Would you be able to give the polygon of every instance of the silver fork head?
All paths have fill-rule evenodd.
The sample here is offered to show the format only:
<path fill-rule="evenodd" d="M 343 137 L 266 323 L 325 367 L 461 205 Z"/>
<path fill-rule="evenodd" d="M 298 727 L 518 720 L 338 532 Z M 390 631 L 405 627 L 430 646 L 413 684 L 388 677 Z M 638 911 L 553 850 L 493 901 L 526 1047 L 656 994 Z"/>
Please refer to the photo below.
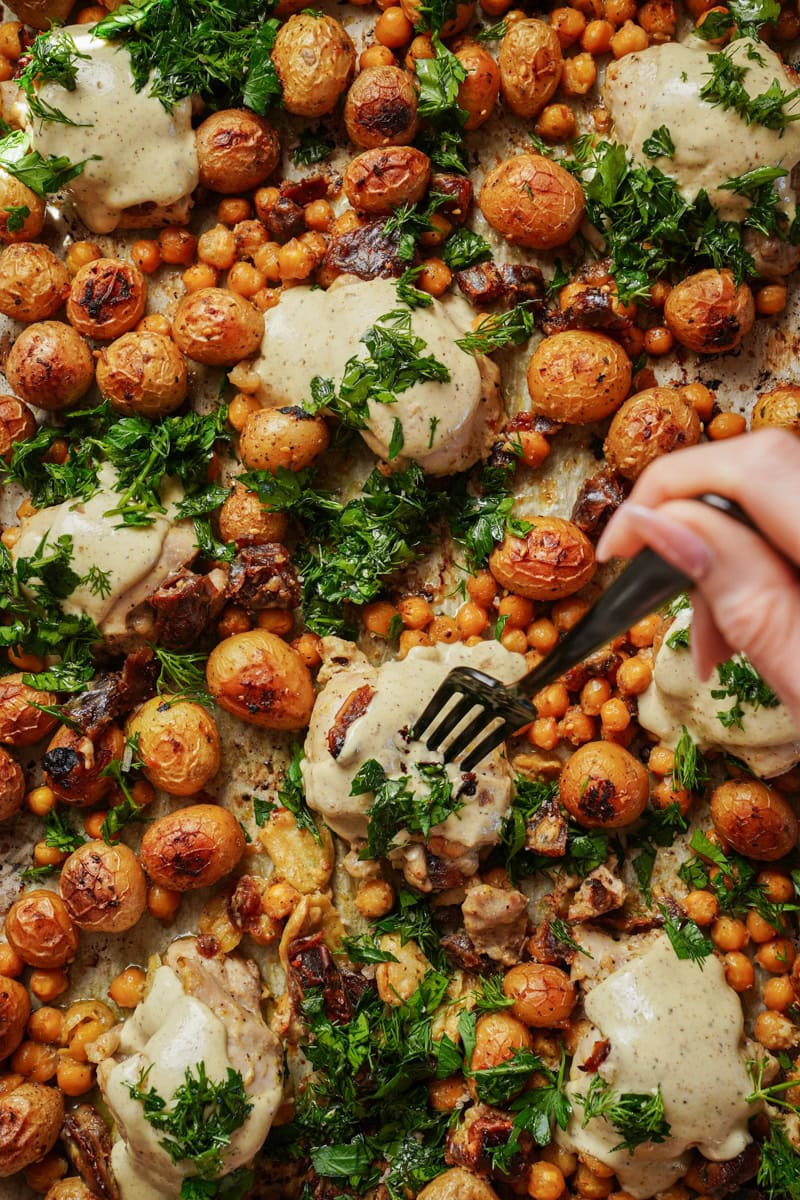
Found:
<path fill-rule="evenodd" d="M 473 668 L 459 667 L 449 673 L 414 725 L 414 736 L 433 750 L 439 749 L 452 733 L 457 734 L 443 752 L 445 761 L 452 762 L 471 745 L 476 737 L 486 729 L 487 735 L 470 753 L 461 765 L 462 770 L 469 771 L 517 729 L 535 719 L 537 711 L 527 702 L 519 699 L 500 681 Z M 468 723 L 459 729 L 468 716 Z"/>

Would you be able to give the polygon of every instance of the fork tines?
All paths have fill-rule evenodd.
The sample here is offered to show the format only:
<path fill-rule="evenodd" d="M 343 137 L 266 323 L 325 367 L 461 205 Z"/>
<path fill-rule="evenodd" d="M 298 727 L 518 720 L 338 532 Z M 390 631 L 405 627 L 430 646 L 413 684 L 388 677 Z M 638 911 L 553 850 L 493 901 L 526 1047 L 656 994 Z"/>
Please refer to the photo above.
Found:
<path fill-rule="evenodd" d="M 450 672 L 415 723 L 413 736 L 425 742 L 430 750 L 439 750 L 445 743 L 444 756 L 446 762 L 456 762 L 481 733 L 486 733 L 459 765 L 463 772 L 470 771 L 517 729 L 535 719 L 535 711 L 532 706 L 512 695 L 505 686 L 494 678 L 472 668 L 460 667 Z"/>

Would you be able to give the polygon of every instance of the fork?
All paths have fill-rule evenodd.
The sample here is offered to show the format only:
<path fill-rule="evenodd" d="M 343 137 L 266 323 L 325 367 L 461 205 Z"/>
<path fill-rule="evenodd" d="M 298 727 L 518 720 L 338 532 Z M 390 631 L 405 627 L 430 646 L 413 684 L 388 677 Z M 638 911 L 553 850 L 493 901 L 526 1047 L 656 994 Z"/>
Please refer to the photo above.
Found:
<path fill-rule="evenodd" d="M 482 732 L 492 727 L 458 764 L 463 772 L 468 772 L 519 729 L 537 719 L 537 709 L 519 693 L 521 687 L 538 692 L 635 623 L 693 585 L 691 579 L 647 547 L 636 556 L 585 615 L 542 662 L 511 687 L 472 667 L 459 667 L 450 671 L 413 726 L 413 736 L 435 752 L 454 734 L 444 750 L 444 762 L 456 762 Z M 746 513 L 734 502 L 712 493 L 696 498 L 750 528 L 755 528 Z M 461 725 L 477 709 L 466 725 Z"/>

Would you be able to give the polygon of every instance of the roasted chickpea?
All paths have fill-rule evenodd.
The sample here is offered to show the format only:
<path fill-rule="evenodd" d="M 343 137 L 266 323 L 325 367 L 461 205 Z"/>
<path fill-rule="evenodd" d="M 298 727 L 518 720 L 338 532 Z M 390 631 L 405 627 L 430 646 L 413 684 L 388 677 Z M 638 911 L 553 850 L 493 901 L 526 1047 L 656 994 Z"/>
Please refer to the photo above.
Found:
<path fill-rule="evenodd" d="M 612 468 L 629 480 L 635 480 L 655 458 L 682 447 L 698 444 L 701 434 L 700 420 L 695 410 L 682 399 L 677 389 L 664 387 L 654 387 L 638 393 L 624 402 L 613 418 L 604 446 L 606 459 Z"/>
<path fill-rule="evenodd" d="M 28 322 L 43 320 L 54 315 L 64 303 L 70 291 L 70 279 L 65 265 L 51 250 L 42 244 L 20 242 L 6 247 L 0 255 L 0 313 L 19 321 Z"/>
<path fill-rule="evenodd" d="M 800 386 L 787 384 L 758 395 L 751 419 L 751 428 L 777 427 L 786 429 L 794 433 L 800 433 Z"/>
<path fill-rule="evenodd" d="M 146 829 L 141 846 L 141 862 L 151 882 L 173 891 L 182 892 L 212 885 L 231 872 L 243 855 L 245 847 L 244 835 L 238 821 L 225 809 L 213 804 L 197 804 L 183 808 L 157 819 Z"/>
<path fill-rule="evenodd" d="M 728 780 L 713 790 L 711 798 L 711 816 L 717 833 L 739 853 L 759 861 L 773 861 L 788 855 L 796 846 L 798 835 L 798 820 L 792 807 L 782 795 L 759 780 L 750 778 L 738 780 Z"/>
<path fill-rule="evenodd" d="M 347 198 L 354 209 L 367 214 L 389 214 L 397 206 L 404 203 L 414 204 L 423 197 L 430 181 L 431 163 L 427 155 L 413 147 L 403 146 L 388 146 L 369 149 L 354 157 L 345 171 L 344 188 Z"/>
<path fill-rule="evenodd" d="M 353 42 L 338 20 L 330 16 L 308 10 L 291 16 L 278 32 L 272 54 L 272 60 L 282 84 L 284 106 L 290 113 L 313 118 L 329 113 L 336 107 L 339 97 L 347 88 L 354 74 L 356 54 Z"/>
<path fill-rule="evenodd" d="M 174 412 L 184 401 L 188 387 L 186 362 L 172 339 L 158 333 L 143 330 L 129 332 L 102 349 L 97 360 L 96 377 L 99 390 L 118 413 L 154 418 Z"/>
<path fill-rule="evenodd" d="M 418 1193 L 417 1200 L 498 1200 L 497 1194 L 487 1181 L 467 1170 L 456 1166 L 439 1175 Z"/>
<path fill-rule="evenodd" d="M 30 1016 L 30 1000 L 27 990 L 23 985 L 12 979 L 0 977 L 0 1060 L 8 1058 L 22 1042 L 28 1020 Z"/>
<path fill-rule="evenodd" d="M 29 440 L 35 433 L 37 427 L 36 421 L 32 413 L 22 401 L 13 396 L 0 394 L 0 458 L 6 462 L 10 461 L 16 442 Z"/>
<path fill-rule="evenodd" d="M 56 702 L 55 694 L 34 689 L 23 682 L 23 672 L 0 677 L 0 742 L 10 746 L 21 747 L 33 744 L 48 734 L 57 725 L 57 719 L 34 705 L 53 706 Z"/>
<path fill-rule="evenodd" d="M 529 120 L 541 110 L 557 89 L 561 76 L 563 60 L 560 41 L 553 27 L 538 19 L 526 19 L 512 23 L 502 40 L 499 53 L 499 68 L 503 101 L 510 111 Z"/>
<path fill-rule="evenodd" d="M 615 411 L 627 395 L 631 383 L 632 365 L 628 355 L 617 343 L 603 334 L 580 330 L 568 330 L 544 339 L 536 349 L 529 364 L 527 379 L 533 410 L 560 422 L 580 424 L 601 420 Z"/>
<path fill-rule="evenodd" d="M 78 927 L 92 932 L 121 933 L 133 927 L 141 917 L 146 907 L 146 883 L 143 872 L 133 851 L 122 843 L 109 846 L 102 840 L 86 842 L 68 857 L 62 869 L 59 884 L 61 897 L 71 918 Z"/>
<path fill-rule="evenodd" d="M 216 366 L 232 365 L 258 351 L 264 331 L 263 315 L 248 301 L 237 293 L 217 288 L 203 288 L 182 298 L 177 308 L 173 325 L 173 336 L 180 350 L 190 358 L 207 365 Z"/>
<path fill-rule="evenodd" d="M 6 1178 L 38 1161 L 51 1150 L 59 1135 L 64 1118 L 64 1104 L 62 1094 L 58 1089 L 34 1082 L 25 1082 L 6 1095 L 0 1096 L 0 1178 Z"/>
<path fill-rule="evenodd" d="M 536 600 L 555 600 L 571 595 L 587 584 L 594 574 L 596 566 L 593 546 L 586 536 L 574 523 L 555 517 L 543 516 L 533 520 L 531 529 L 524 537 L 506 536 L 502 544 L 491 554 L 489 566 L 494 577 L 505 587 L 521 596 Z"/>
<path fill-rule="evenodd" d="M 585 201 L 582 189 L 574 178 L 556 163 L 540 155 L 529 153 L 521 153 L 503 161 L 486 175 L 479 197 L 479 203 L 486 220 L 511 243 L 538 250 L 550 249 L 567 243 L 578 230 L 584 213 Z"/>
<path fill-rule="evenodd" d="M 0 242 L 8 244 L 31 242 L 40 236 L 44 226 L 46 206 L 45 201 L 14 176 L 0 168 Z M 15 209 L 22 218 L 21 228 L 13 230 L 9 229 L 9 220 Z"/>
<path fill-rule="evenodd" d="M 574 986 L 566 972 L 554 966 L 533 962 L 519 964 L 508 971 L 503 980 L 503 990 L 506 997 L 514 1000 L 510 1010 L 513 1015 L 528 1026 L 536 1028 L 554 1028 L 566 1024 L 577 1000 Z"/>
<path fill-rule="evenodd" d="M 78 946 L 78 936 L 64 904 L 57 894 L 45 889 L 35 889 L 25 894 L 12 905 L 6 917 L 5 926 L 6 936 L 11 946 L 29 966 L 45 968 L 58 968 L 71 961 L 75 956 Z"/>
<path fill-rule="evenodd" d="M 314 692 L 311 676 L 300 655 L 275 634 L 260 628 L 226 638 L 211 651 L 206 670 L 208 687 L 220 707 L 247 722 L 266 728 L 299 730 L 307 726 L 314 700 Z"/>
<path fill-rule="evenodd" d="M 88 343 L 69 325 L 52 320 L 30 324 L 19 336 L 12 347 L 6 362 L 6 376 L 13 391 L 29 404 L 52 412 L 71 407 L 88 391 L 94 381 L 94 361 Z"/>
<path fill-rule="evenodd" d="M 63 726 L 54 735 L 42 760 L 45 773 L 45 782 L 62 802 L 84 807 L 98 804 L 110 791 L 114 781 L 103 773 L 113 759 L 120 759 L 124 751 L 124 735 L 117 725 L 109 725 L 91 739 L 79 730 Z"/>
<path fill-rule="evenodd" d="M 464 125 L 465 130 L 470 131 L 479 127 L 487 121 L 495 109 L 500 87 L 500 69 L 491 54 L 478 42 L 470 38 L 464 38 L 450 48 L 468 75 L 459 85 L 457 100 L 458 106 L 469 115 Z"/>
<path fill-rule="evenodd" d="M 21 808 L 25 793 L 25 778 L 21 767 L 5 749 L 0 748 L 0 821 L 8 820 Z"/>
<path fill-rule="evenodd" d="M 664 306 L 665 321 L 677 341 L 689 349 L 699 353 L 714 354 L 730 350 L 739 344 L 752 327 L 755 316 L 753 293 L 746 284 L 736 284 L 731 270 L 707 269 L 680 281 L 670 292 Z"/>
<path fill-rule="evenodd" d="M 474 0 L 468 2 L 461 2 L 457 3 L 455 15 L 443 24 L 440 33 L 442 38 L 448 38 L 466 28 L 472 18 L 475 8 Z M 401 8 L 415 29 L 423 22 L 423 14 L 422 10 L 425 0 L 401 0 Z"/>
<path fill-rule="evenodd" d="M 327 448 L 330 440 L 327 426 L 323 418 L 315 416 L 296 406 L 279 408 L 262 408 L 248 418 L 240 438 L 240 456 L 244 464 L 251 469 L 275 472 L 280 468 L 298 471 L 314 462 Z"/>
<path fill-rule="evenodd" d="M 414 139 L 418 130 L 417 93 L 411 76 L 399 67 L 387 65 L 371 67 L 361 71 L 349 89 L 344 108 L 344 118 L 348 136 L 356 146 L 367 149 L 392 145 L 409 145 Z"/>
<path fill-rule="evenodd" d="M 236 108 L 217 111 L 206 118 L 197 129 L 195 135 L 201 184 L 215 192 L 228 195 L 251 190 L 260 186 L 274 170 L 280 158 L 279 134 L 268 120 L 247 109 Z"/>
<path fill-rule="evenodd" d="M 86 337 L 102 340 L 113 340 L 134 327 L 144 314 L 147 292 L 147 287 L 144 276 L 133 264 L 112 258 L 99 258 L 83 266 L 73 278 L 67 304 L 67 317 L 71 324 Z"/>
<path fill-rule="evenodd" d="M 128 736 L 139 738 L 138 751 L 146 778 L 155 786 L 173 795 L 188 796 L 200 791 L 216 775 L 220 765 L 220 740 L 214 716 L 199 704 L 166 696 L 156 696 L 146 701 L 133 715 L 128 724 Z"/>
<path fill-rule="evenodd" d="M 642 763 L 620 745 L 606 741 L 594 741 L 579 747 L 563 767 L 559 779 L 559 794 L 562 803 L 578 823 L 586 827 L 613 829 L 629 825 L 640 817 L 647 802 L 649 791 L 648 774 Z"/>
<path fill-rule="evenodd" d="M 221 538 L 226 542 L 246 538 L 255 543 L 260 542 L 283 541 L 288 527 L 288 519 L 285 513 L 271 512 L 263 505 L 255 493 L 247 489 L 240 483 L 236 481 L 232 492 L 224 502 L 219 513 L 219 526 Z"/>
<path fill-rule="evenodd" d="M 507 1010 L 483 1014 L 478 1019 L 475 1032 L 475 1044 L 470 1063 L 472 1072 L 497 1066 L 501 1063 L 513 1057 L 515 1051 L 519 1049 L 531 1050 L 533 1043 L 529 1028 Z"/>

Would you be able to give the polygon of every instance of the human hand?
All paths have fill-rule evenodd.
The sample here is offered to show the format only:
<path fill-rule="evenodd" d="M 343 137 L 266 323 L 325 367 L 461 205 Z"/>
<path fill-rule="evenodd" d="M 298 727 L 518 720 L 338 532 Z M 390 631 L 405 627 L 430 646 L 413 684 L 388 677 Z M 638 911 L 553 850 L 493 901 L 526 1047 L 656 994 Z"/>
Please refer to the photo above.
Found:
<path fill-rule="evenodd" d="M 742 651 L 789 708 L 800 728 L 800 438 L 780 430 L 762 430 L 728 441 L 705 444 L 672 453 L 657 460 L 640 476 L 630 496 L 613 517 L 597 545 L 597 556 L 601 562 L 617 556 L 631 557 L 646 544 L 694 580 L 691 649 L 699 676 L 706 679 L 715 665 Z M 751 531 L 712 508 L 690 499 L 710 491 L 738 502 L 761 532 Z"/>

